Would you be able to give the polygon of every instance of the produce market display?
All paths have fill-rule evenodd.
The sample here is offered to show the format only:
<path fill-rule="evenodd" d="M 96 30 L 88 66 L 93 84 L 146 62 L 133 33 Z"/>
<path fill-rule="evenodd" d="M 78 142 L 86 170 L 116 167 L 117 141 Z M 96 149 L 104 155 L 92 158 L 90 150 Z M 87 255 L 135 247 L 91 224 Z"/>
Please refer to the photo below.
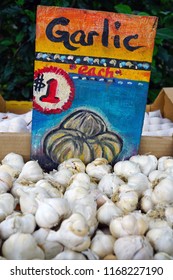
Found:
<path fill-rule="evenodd" d="M 134 155 L 129 160 L 119 161 L 113 167 L 103 158 L 98 158 L 85 165 L 80 159 L 74 158 L 66 160 L 59 165 L 57 170 L 53 170 L 48 173 L 43 170 L 37 161 L 32 160 L 24 162 L 22 155 L 11 152 L 2 159 L 0 169 L 0 258 L 11 260 L 33 260 L 38 259 L 63 260 L 67 259 L 96 260 L 110 259 L 115 260 L 173 260 L 173 157 L 167 156 L 157 158 L 153 155 Z"/>

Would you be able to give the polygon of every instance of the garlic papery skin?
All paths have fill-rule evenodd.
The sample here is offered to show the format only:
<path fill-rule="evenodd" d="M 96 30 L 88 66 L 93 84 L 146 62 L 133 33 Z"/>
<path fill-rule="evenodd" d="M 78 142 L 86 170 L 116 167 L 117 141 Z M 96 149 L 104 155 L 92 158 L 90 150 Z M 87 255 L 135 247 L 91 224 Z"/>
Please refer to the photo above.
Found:
<path fill-rule="evenodd" d="M 70 216 L 71 212 L 71 210 L 69 207 L 67 200 L 63 198 L 46 198 L 41 201 L 38 200 L 38 207 L 35 214 L 35 218 L 36 222 L 39 227 L 47 228 L 51 228 L 58 225 L 62 219 L 64 219 Z"/>
<path fill-rule="evenodd" d="M 1 164 L 6 164 L 12 167 L 16 172 L 18 174 L 20 173 L 25 163 L 24 164 L 24 160 L 22 156 L 13 152 L 9 153 L 3 158 L 1 162 L 3 163 Z"/>
<path fill-rule="evenodd" d="M 150 183 L 146 175 L 142 173 L 136 173 L 138 174 L 134 174 L 128 177 L 128 184 L 132 189 L 138 193 L 139 197 L 141 197 L 144 191 L 148 189 L 150 187 Z"/>
<path fill-rule="evenodd" d="M 100 230 L 97 230 L 95 236 L 92 238 L 90 248 L 99 258 L 100 259 L 102 259 L 107 255 L 113 254 L 113 247 L 115 242 L 115 238 L 111 235 L 105 234 Z"/>
<path fill-rule="evenodd" d="M 45 259 L 44 253 L 42 249 L 38 246 L 34 238 L 31 234 L 27 233 L 16 233 L 12 235 L 6 240 L 5 240 L 2 246 L 2 255 L 8 260 L 37 260 L 37 259 L 41 260 Z"/>
<path fill-rule="evenodd" d="M 98 225 L 98 222 L 96 218 L 97 206 L 97 204 L 92 195 L 93 194 L 89 194 L 83 198 L 76 200 L 76 202 L 71 209 L 73 213 L 79 213 L 84 216 L 87 222 L 89 229 L 89 234 L 92 235 L 95 231 Z"/>
<path fill-rule="evenodd" d="M 147 232 L 146 237 L 147 237 L 149 241 L 152 245 L 155 250 L 155 252 L 163 252 L 168 254 L 169 255 L 173 256 L 173 230 L 169 227 L 164 226 L 166 227 L 154 228 L 152 229 Z"/>
<path fill-rule="evenodd" d="M 159 204 L 160 203 L 165 204 L 169 204 L 173 202 L 173 178 L 164 178 L 156 185 L 152 193 L 152 199 L 155 204 Z"/>
<path fill-rule="evenodd" d="M 153 259 L 156 260 L 173 260 L 173 256 L 171 256 L 164 252 L 159 252 L 155 254 Z"/>
<path fill-rule="evenodd" d="M 144 192 L 142 197 L 140 201 L 140 209 L 145 213 L 146 213 L 154 208 L 154 203 L 152 199 L 152 189 L 150 188 L 148 189 Z"/>
<path fill-rule="evenodd" d="M 114 217 L 118 217 L 123 215 L 123 211 L 118 207 L 110 200 L 107 200 L 97 211 L 97 220 L 98 220 L 100 224 L 106 225 L 110 226 L 109 225 L 111 221 Z"/>
<path fill-rule="evenodd" d="M 148 260 L 153 259 L 153 248 L 148 240 L 145 236 L 137 235 L 130 235 L 132 236 L 127 236 L 121 237 L 116 240 L 114 244 L 114 252 L 118 260 Z"/>
<path fill-rule="evenodd" d="M 10 174 L 4 171 L 0 170 L 0 194 L 8 192 L 12 186 L 12 178 Z"/>
<path fill-rule="evenodd" d="M 133 211 L 136 210 L 138 204 L 138 200 L 139 201 L 137 192 L 132 190 L 133 191 L 127 190 L 128 191 L 124 191 L 120 192 L 114 196 L 114 193 L 111 199 L 115 204 L 118 207 L 125 213 L 128 213 Z"/>
<path fill-rule="evenodd" d="M 59 170 L 54 170 L 48 174 L 48 178 L 50 178 L 50 181 L 55 181 L 65 188 L 65 189 L 69 186 L 70 180 L 73 174 L 73 173 L 70 169 L 66 168 Z"/>
<path fill-rule="evenodd" d="M 110 165 L 106 159 L 102 158 L 96 158 L 95 160 L 90 163 L 87 164 L 86 169 L 86 173 L 92 178 L 96 181 L 100 181 L 105 174 L 111 173 L 112 169 L 111 165 Z"/>
<path fill-rule="evenodd" d="M 23 167 L 19 176 L 18 179 L 19 182 L 37 182 L 39 180 L 43 179 L 43 175 L 44 176 L 42 168 L 40 166 L 37 161 L 32 160 L 27 162 L 26 162 Z"/>
<path fill-rule="evenodd" d="M 31 214 L 22 214 L 18 212 L 15 212 L 8 216 L 7 216 L 5 220 L 1 222 L 0 227 L 0 234 L 2 238 L 2 239 L 6 239 L 13 234 L 18 232 L 23 233 L 33 233 L 36 227 L 35 217 Z"/>
<path fill-rule="evenodd" d="M 173 157 L 171 156 L 163 156 L 159 158 L 158 161 L 158 170 L 164 171 L 171 167 L 173 167 Z"/>
<path fill-rule="evenodd" d="M 39 189 L 40 191 L 44 191 L 47 197 L 62 197 L 63 195 L 63 189 L 61 187 L 59 188 L 52 186 L 51 183 L 50 183 L 46 180 L 44 179 L 39 180 L 36 184 L 35 182 L 35 189 L 36 193 L 39 193 Z"/>
<path fill-rule="evenodd" d="M 9 193 L 2 193 L 4 194 L 0 194 L 0 222 L 2 222 L 8 215 L 12 214 L 13 211 L 15 206 L 15 201 L 13 196 Z"/>
<path fill-rule="evenodd" d="M 61 252 L 54 257 L 53 260 L 86 260 L 86 258 L 82 253 L 78 252 L 76 252 L 72 250 L 65 248 L 64 251 Z"/>
<path fill-rule="evenodd" d="M 112 195 L 112 194 L 117 192 L 120 185 L 124 184 L 124 181 L 119 178 L 115 173 L 111 173 L 104 175 L 100 181 L 99 182 L 97 188 L 102 192 L 108 196 L 110 199 Z"/>
<path fill-rule="evenodd" d="M 80 172 L 85 172 L 85 164 L 78 158 L 71 158 L 63 162 L 58 165 L 58 171 L 64 169 L 68 169 L 74 174 Z"/>
<path fill-rule="evenodd" d="M 147 232 L 148 228 L 148 224 L 147 221 L 144 216 L 140 212 L 134 211 L 136 212 L 133 212 L 123 216 L 124 217 L 117 217 L 112 219 L 110 223 L 109 228 L 111 233 L 115 238 L 119 238 L 124 236 L 133 235 L 143 235 Z"/>
<path fill-rule="evenodd" d="M 61 253 L 64 249 L 64 246 L 58 242 L 50 241 L 47 240 L 47 237 L 50 231 L 50 229 L 40 228 L 37 230 L 33 232 L 35 233 L 32 234 L 38 245 L 44 252 L 45 256 L 45 259 L 50 259 L 54 258 L 57 254 Z"/>
<path fill-rule="evenodd" d="M 137 173 L 140 173 L 141 171 L 138 164 L 134 162 L 126 160 L 122 161 L 119 161 L 115 164 L 113 168 L 116 175 L 120 177 L 124 182 L 127 182 L 129 176 L 131 176 Z"/>
<path fill-rule="evenodd" d="M 0 167 L 0 172 L 5 172 L 9 174 L 11 177 L 13 182 L 15 180 L 18 175 L 18 171 L 17 173 L 16 170 L 14 170 L 11 166 L 6 164 L 2 164 Z"/>
<path fill-rule="evenodd" d="M 168 173 L 166 173 L 166 171 L 157 170 L 153 170 L 148 176 L 149 181 L 151 182 L 151 186 L 154 188 L 161 180 L 168 177 Z"/>
<path fill-rule="evenodd" d="M 83 251 L 89 248 L 91 240 L 89 236 L 89 228 L 86 220 L 81 214 L 77 213 L 73 213 L 70 217 L 62 221 L 60 228 L 56 231 L 51 230 L 47 238 L 47 240 L 51 241 L 55 241 L 59 242 L 63 245 L 69 249 L 79 252 Z"/>
<path fill-rule="evenodd" d="M 157 164 L 158 164 L 156 156 L 152 155 L 135 155 L 129 158 L 131 159 L 128 159 L 132 162 L 134 162 L 139 165 L 141 172 L 147 176 L 149 175 L 149 173 L 157 168 Z"/>
<path fill-rule="evenodd" d="M 173 206 L 167 206 L 165 209 L 165 218 L 168 223 L 170 226 L 171 227 L 173 227 Z"/>

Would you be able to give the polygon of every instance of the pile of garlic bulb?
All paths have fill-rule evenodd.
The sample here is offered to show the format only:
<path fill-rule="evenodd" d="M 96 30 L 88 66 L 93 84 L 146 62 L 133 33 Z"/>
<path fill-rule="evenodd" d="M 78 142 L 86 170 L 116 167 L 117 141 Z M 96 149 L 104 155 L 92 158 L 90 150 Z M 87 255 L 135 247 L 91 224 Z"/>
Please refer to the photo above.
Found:
<path fill-rule="evenodd" d="M 72 158 L 63 162 L 55 169 L 49 172 L 45 172 L 37 161 L 31 160 L 25 163 L 21 155 L 14 153 L 9 153 L 2 159 L 0 167 L 0 259 L 17 260 L 39 260 L 43 259 L 50 260 L 102 260 L 106 259 L 117 260 L 173 260 L 173 157 L 164 156 L 158 159 L 153 155 L 134 155 L 129 160 L 119 161 L 113 166 L 109 165 L 106 159 L 98 158 L 86 165 L 80 159 Z"/>
<path fill-rule="evenodd" d="M 170 119 L 162 117 L 161 111 L 159 110 L 154 110 L 156 111 L 146 112 L 145 112 L 142 131 L 142 136 L 172 136 L 173 134 L 173 123 Z"/>
<path fill-rule="evenodd" d="M 32 110 L 31 110 L 26 113 L 22 114 L 17 114 L 8 112 L 6 113 L 0 113 L 0 132 L 14 132 L 19 133 L 23 132 L 26 133 L 31 132 L 32 114 Z"/>

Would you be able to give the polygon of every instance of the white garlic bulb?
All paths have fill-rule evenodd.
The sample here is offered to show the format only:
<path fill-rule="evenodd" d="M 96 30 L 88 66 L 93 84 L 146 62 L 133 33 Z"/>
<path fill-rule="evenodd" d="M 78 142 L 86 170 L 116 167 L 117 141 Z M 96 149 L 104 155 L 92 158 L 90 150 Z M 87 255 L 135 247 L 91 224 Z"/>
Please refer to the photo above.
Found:
<path fill-rule="evenodd" d="M 173 256 L 171 256 L 164 252 L 159 252 L 155 254 L 153 259 L 156 260 L 173 260 Z"/>
<path fill-rule="evenodd" d="M 26 162 L 23 167 L 19 176 L 18 179 L 19 182 L 28 182 L 26 181 L 33 182 L 37 182 L 39 180 L 43 179 L 43 171 L 38 162 L 33 160 L 29 160 L 31 161 Z"/>
<path fill-rule="evenodd" d="M 13 196 L 9 193 L 2 193 L 4 194 L 0 194 L 0 222 L 2 222 L 8 215 L 12 214 L 13 211 L 15 206 L 15 201 Z"/>
<path fill-rule="evenodd" d="M 0 194 L 8 192 L 12 186 L 12 178 L 10 174 L 4 171 L 0 170 Z"/>
<path fill-rule="evenodd" d="M 115 239 L 112 235 L 108 234 L 106 234 L 100 230 L 97 230 L 95 236 L 92 238 L 91 243 L 90 249 L 101 259 L 102 259 L 106 256 L 110 254 L 113 254 L 113 248 L 115 240 Z"/>
<path fill-rule="evenodd" d="M 49 241 L 48 242 L 47 237 L 50 231 L 50 229 L 40 228 L 38 230 L 34 231 L 33 236 L 39 246 L 40 247 L 41 247 L 44 252 L 45 256 L 45 259 L 50 259 L 54 258 L 57 254 L 61 253 L 64 249 L 64 246 L 59 243 L 60 242 Z"/>
<path fill-rule="evenodd" d="M 119 193 L 112 196 L 112 200 L 116 205 L 118 207 L 125 213 L 131 212 L 135 210 L 136 210 L 138 204 L 138 200 L 139 201 L 137 192 L 132 190 L 123 190 L 125 191 L 120 191 Z M 121 188 L 123 186 L 122 184 Z"/>
<path fill-rule="evenodd" d="M 140 209 L 145 213 L 146 213 L 154 208 L 154 203 L 152 199 L 152 190 L 153 189 L 149 188 L 145 191 L 144 191 L 143 195 L 140 201 Z"/>
<path fill-rule="evenodd" d="M 138 164 L 140 168 L 141 172 L 147 176 L 149 175 L 149 173 L 157 168 L 157 164 L 158 164 L 156 156 L 152 155 L 136 155 L 132 156 L 129 160 L 132 162 L 134 162 Z"/>
<path fill-rule="evenodd" d="M 142 173 L 136 173 L 138 174 L 134 174 L 128 177 L 128 184 L 132 189 L 138 193 L 139 197 L 141 197 L 144 191 L 148 189 L 150 187 L 150 183 L 146 175 Z"/>
<path fill-rule="evenodd" d="M 110 165 L 106 159 L 102 158 L 96 158 L 95 160 L 90 163 L 87 164 L 86 168 L 86 172 L 89 176 L 97 181 L 100 181 L 105 174 L 111 173 L 112 169 L 111 165 Z"/>
<path fill-rule="evenodd" d="M 165 171 L 169 168 L 172 167 L 173 167 L 173 157 L 171 156 L 163 156 L 159 158 L 158 161 L 158 170 Z"/>
<path fill-rule="evenodd" d="M 146 236 L 154 248 L 156 252 L 163 252 L 168 254 L 169 255 L 173 256 L 173 229 L 167 226 L 168 227 L 164 226 L 166 227 L 154 228 L 152 229 L 147 232 Z"/>
<path fill-rule="evenodd" d="M 172 203 L 173 199 L 173 178 L 164 178 L 156 185 L 152 193 L 152 199 L 155 204 L 162 203 L 167 204 Z"/>
<path fill-rule="evenodd" d="M 69 207 L 67 200 L 63 198 L 46 198 L 41 201 L 38 200 L 38 207 L 35 214 L 36 223 L 41 227 L 46 228 L 51 228 L 59 224 L 62 219 L 69 217 L 71 213 L 71 209 Z"/>
<path fill-rule="evenodd" d="M 136 211 L 134 212 L 133 212 L 123 216 L 124 217 L 116 217 L 111 220 L 109 228 L 112 235 L 116 238 L 117 238 L 130 235 L 144 235 L 148 229 L 148 224 L 146 219 L 145 219 L 144 215 L 139 212 L 140 211 Z"/>
<path fill-rule="evenodd" d="M 17 175 L 20 173 L 24 165 L 24 160 L 22 156 L 13 152 L 11 152 L 7 154 L 2 160 L 2 164 L 5 164 L 10 166 L 15 170 Z"/>
<path fill-rule="evenodd" d="M 104 175 L 101 179 L 98 184 L 98 189 L 105 194 L 110 198 L 111 198 L 112 194 L 117 192 L 119 188 L 120 185 L 124 184 L 124 181 L 119 178 L 115 173 L 111 173 Z"/>
<path fill-rule="evenodd" d="M 133 236 L 129 236 L 121 237 L 116 240 L 114 244 L 114 252 L 118 260 L 148 260 L 153 259 L 153 248 L 148 240 L 145 236 L 137 235 L 131 235 Z"/>
<path fill-rule="evenodd" d="M 11 235 L 18 232 L 23 233 L 33 233 L 35 229 L 36 225 L 35 219 L 33 215 L 31 214 L 22 214 L 19 212 L 13 212 L 11 215 L 7 216 L 5 220 L 1 222 L 0 227 L 0 234 L 3 239 L 7 239 Z"/>
<path fill-rule="evenodd" d="M 50 231 L 50 232 L 47 238 L 50 241 L 55 241 L 59 242 L 63 245 L 69 249 L 79 252 L 83 251 L 89 248 L 91 240 L 90 241 L 89 232 L 89 228 L 86 220 L 81 214 L 77 213 L 73 213 L 70 217 L 62 221 L 62 222 L 58 231 Z"/>
<path fill-rule="evenodd" d="M 26 121 L 22 118 L 24 117 L 17 116 L 13 118 L 10 121 L 8 129 L 8 132 L 18 132 L 16 133 L 23 132 L 28 132 L 27 125 Z"/>
<path fill-rule="evenodd" d="M 80 172 L 85 172 L 85 164 L 78 158 L 71 158 L 69 159 L 64 161 L 58 165 L 58 171 L 64 169 L 68 169 L 74 174 Z"/>
<path fill-rule="evenodd" d="M 110 200 L 107 200 L 97 211 L 97 218 L 100 224 L 109 225 L 111 221 L 114 217 L 118 217 L 123 215 L 123 211 L 118 207 Z"/>
<path fill-rule="evenodd" d="M 54 257 L 53 260 L 86 260 L 86 257 L 84 256 L 85 255 L 79 252 L 76 252 L 72 250 L 65 248 L 65 249 Z"/>
<path fill-rule="evenodd" d="M 44 253 L 42 249 L 38 246 L 34 238 L 31 234 L 27 233 L 14 233 L 16 234 L 12 234 L 9 238 L 5 240 L 2 246 L 2 255 L 8 260 L 37 260 L 37 259 L 41 260 L 45 259 Z"/>
<path fill-rule="evenodd" d="M 132 161 L 126 160 L 122 161 L 118 161 L 117 164 L 116 162 L 113 168 L 116 175 L 120 177 L 122 180 L 126 182 L 128 179 L 128 177 L 133 175 L 137 173 L 140 173 L 141 171 L 138 164 Z"/>

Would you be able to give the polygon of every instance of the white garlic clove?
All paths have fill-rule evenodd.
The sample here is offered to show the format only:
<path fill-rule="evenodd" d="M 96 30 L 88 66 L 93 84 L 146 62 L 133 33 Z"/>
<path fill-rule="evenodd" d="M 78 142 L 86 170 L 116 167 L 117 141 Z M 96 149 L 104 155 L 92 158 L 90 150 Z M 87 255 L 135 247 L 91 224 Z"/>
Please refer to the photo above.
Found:
<path fill-rule="evenodd" d="M 67 160 L 66 160 L 58 165 L 58 171 L 63 169 L 66 168 L 64 169 L 68 169 L 74 174 L 80 172 L 85 172 L 85 164 L 78 158 L 72 158 Z"/>
<path fill-rule="evenodd" d="M 6 164 L 10 166 L 19 174 L 21 171 L 24 165 L 24 160 L 22 156 L 13 152 L 11 152 L 7 154 L 2 160 L 2 164 Z"/>
<path fill-rule="evenodd" d="M 106 201 L 97 211 L 97 218 L 100 224 L 109 225 L 111 221 L 114 217 L 118 217 L 122 215 L 123 215 L 123 211 L 118 207 L 110 200 Z"/>

